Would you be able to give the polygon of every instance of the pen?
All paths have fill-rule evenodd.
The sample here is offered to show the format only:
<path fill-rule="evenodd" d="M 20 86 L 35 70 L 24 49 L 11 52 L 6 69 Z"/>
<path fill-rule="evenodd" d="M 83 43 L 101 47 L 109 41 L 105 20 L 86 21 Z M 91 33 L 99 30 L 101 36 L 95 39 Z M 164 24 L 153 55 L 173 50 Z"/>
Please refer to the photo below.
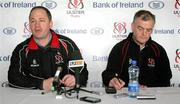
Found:
<path fill-rule="evenodd" d="M 116 79 L 117 78 L 119 83 L 121 84 L 121 79 L 120 81 L 119 76 L 116 72 L 115 75 Z"/>
<path fill-rule="evenodd" d="M 119 89 L 122 89 L 125 84 L 125 82 L 124 81 L 120 79 L 119 74 L 115 73 L 115 78 L 117 78 L 119 83 L 120 84 Z"/>

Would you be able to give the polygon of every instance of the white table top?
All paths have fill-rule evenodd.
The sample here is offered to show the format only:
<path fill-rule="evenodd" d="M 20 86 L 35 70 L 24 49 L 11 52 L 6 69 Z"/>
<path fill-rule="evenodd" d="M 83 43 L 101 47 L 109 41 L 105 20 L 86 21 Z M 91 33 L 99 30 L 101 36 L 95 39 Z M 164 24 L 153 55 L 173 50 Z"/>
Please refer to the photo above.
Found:
<path fill-rule="evenodd" d="M 120 98 L 114 98 L 114 94 L 106 94 L 104 88 L 86 88 L 86 89 L 100 92 L 104 93 L 102 95 L 98 95 L 89 93 L 82 91 L 79 92 L 79 97 L 87 96 L 96 97 L 101 99 L 101 102 L 97 104 L 180 104 L 180 88 L 175 88 L 171 87 L 163 88 L 165 87 L 161 88 L 148 88 L 144 90 L 141 90 L 140 94 L 153 94 L 157 97 L 156 98 L 155 100 L 138 100 L 135 98 L 124 97 Z M 75 98 L 71 99 L 66 98 L 63 93 L 62 96 L 61 94 L 62 99 L 56 99 L 56 92 L 50 92 L 45 94 L 41 94 L 42 92 L 42 90 L 28 90 L 20 89 L 5 87 L 0 87 L 0 104 L 89 104 L 80 100 Z M 117 92 L 117 94 L 124 92 L 126 93 L 127 92 L 127 88 L 123 88 L 123 89 Z"/>

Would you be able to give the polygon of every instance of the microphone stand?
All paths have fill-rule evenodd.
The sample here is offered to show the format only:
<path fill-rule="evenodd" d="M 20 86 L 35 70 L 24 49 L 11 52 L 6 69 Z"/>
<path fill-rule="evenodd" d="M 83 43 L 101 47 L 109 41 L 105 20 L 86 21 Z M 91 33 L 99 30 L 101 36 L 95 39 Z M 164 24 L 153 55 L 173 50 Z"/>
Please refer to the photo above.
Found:
<path fill-rule="evenodd" d="M 53 86 L 54 87 L 52 91 L 57 91 L 57 95 L 61 95 L 62 93 L 65 92 L 62 87 L 62 84 L 58 80 L 57 82 L 53 82 Z M 59 79 L 58 79 L 59 80 Z"/>
<path fill-rule="evenodd" d="M 77 99 L 79 99 L 79 93 L 80 87 L 77 83 L 77 85 L 75 89 L 77 94 Z"/>
<path fill-rule="evenodd" d="M 60 95 L 63 93 L 63 90 L 61 86 L 58 86 L 57 89 L 57 94 Z"/>

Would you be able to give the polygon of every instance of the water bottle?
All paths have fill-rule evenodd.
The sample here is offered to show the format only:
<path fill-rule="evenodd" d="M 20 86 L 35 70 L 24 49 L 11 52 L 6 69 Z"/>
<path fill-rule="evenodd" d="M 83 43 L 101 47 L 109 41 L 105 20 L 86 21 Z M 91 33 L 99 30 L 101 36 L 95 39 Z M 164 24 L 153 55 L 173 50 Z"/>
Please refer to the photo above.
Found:
<path fill-rule="evenodd" d="M 132 60 L 131 63 L 131 65 L 128 70 L 129 76 L 128 91 L 129 98 L 130 97 L 136 97 L 138 95 L 139 91 L 139 85 L 138 81 L 139 73 L 139 67 L 137 65 L 137 61 L 136 60 Z"/>

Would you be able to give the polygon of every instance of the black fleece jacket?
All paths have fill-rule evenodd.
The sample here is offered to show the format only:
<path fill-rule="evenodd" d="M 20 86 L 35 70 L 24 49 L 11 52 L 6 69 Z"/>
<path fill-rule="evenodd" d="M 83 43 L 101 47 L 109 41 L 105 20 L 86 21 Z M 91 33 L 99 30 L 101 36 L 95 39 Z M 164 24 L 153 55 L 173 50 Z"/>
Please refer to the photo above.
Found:
<path fill-rule="evenodd" d="M 150 38 L 147 42 L 145 46 L 142 50 L 140 50 L 140 46 L 135 43 L 132 38 L 133 33 L 130 33 L 128 37 L 122 41 L 116 44 L 111 51 L 109 55 L 108 61 L 106 69 L 102 72 L 102 76 L 103 82 L 107 87 L 109 85 L 109 81 L 114 77 L 116 73 L 120 76 L 118 77 L 124 81 L 125 81 L 125 86 L 127 86 L 129 81 L 128 68 L 130 65 L 130 61 L 133 60 L 137 60 L 138 67 L 140 68 L 139 81 L 139 82 L 141 85 L 145 85 L 149 87 L 163 87 L 170 86 L 170 80 L 172 76 L 172 72 L 171 72 L 169 60 L 166 52 L 164 48 L 160 45 L 154 41 Z"/>
<path fill-rule="evenodd" d="M 70 60 L 73 60 L 82 59 L 82 56 L 78 48 L 74 42 L 70 39 L 67 37 L 60 35 L 56 34 L 55 32 L 51 30 L 52 38 L 48 46 L 44 48 L 41 47 L 37 44 L 32 36 L 23 42 L 18 45 L 17 46 L 14 50 L 11 58 L 10 65 L 8 73 L 8 77 L 9 85 L 13 87 L 22 88 L 38 89 L 42 89 L 42 84 L 43 80 L 48 79 L 46 78 L 54 77 L 56 71 L 59 66 L 63 67 L 63 70 L 61 74 L 60 73 L 60 78 L 64 77 L 65 75 L 69 73 L 70 74 L 75 75 L 74 72 L 67 67 Z M 84 68 L 81 72 L 80 77 L 80 85 L 82 86 L 86 86 L 88 78 L 88 72 L 87 67 L 85 62 Z"/>

